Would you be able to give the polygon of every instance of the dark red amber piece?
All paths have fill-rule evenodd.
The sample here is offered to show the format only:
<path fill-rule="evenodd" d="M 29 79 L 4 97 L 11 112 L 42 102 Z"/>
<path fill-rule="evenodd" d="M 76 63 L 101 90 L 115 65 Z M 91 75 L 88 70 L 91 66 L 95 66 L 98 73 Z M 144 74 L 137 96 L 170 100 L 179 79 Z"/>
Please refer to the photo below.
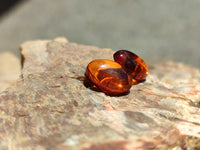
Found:
<path fill-rule="evenodd" d="M 125 71 L 129 74 L 131 74 L 133 81 L 133 83 L 136 83 L 144 81 L 148 74 L 148 68 L 146 64 L 140 57 L 133 53 L 129 51 L 125 50 L 118 50 L 113 56 L 115 61 L 120 64 Z"/>
<path fill-rule="evenodd" d="M 86 70 L 86 75 L 100 90 L 109 95 L 118 95 L 127 92 L 131 88 L 132 84 L 132 80 L 131 76 L 127 74 L 123 68 L 122 69 L 121 65 L 116 62 L 110 60 L 102 59 L 97 59 L 99 60 L 95 60 L 89 63 Z"/>

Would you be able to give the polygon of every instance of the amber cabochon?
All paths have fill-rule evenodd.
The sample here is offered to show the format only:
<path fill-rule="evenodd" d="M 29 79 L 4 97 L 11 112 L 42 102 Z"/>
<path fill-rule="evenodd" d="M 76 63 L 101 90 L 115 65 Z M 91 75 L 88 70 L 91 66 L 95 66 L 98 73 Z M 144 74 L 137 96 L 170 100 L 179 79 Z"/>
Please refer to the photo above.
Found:
<path fill-rule="evenodd" d="M 133 82 L 134 83 L 136 83 L 143 82 L 146 78 L 148 74 L 148 68 L 146 64 L 140 57 L 133 53 L 129 51 L 125 50 L 120 50 L 113 54 L 115 62 L 119 63 L 126 72 L 132 76 Z"/>
<path fill-rule="evenodd" d="M 119 63 L 110 60 L 102 59 L 98 59 L 89 63 L 86 70 L 86 75 L 100 90 L 109 95 L 118 95 L 123 93 L 128 92 L 132 85 L 132 79 L 130 75 L 126 73 L 126 72 Z"/>

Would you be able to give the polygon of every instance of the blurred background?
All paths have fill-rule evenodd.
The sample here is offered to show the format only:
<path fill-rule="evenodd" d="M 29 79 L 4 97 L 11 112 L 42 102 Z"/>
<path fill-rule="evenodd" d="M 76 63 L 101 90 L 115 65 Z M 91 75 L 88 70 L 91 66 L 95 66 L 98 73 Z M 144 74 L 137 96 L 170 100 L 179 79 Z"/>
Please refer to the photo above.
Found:
<path fill-rule="evenodd" d="M 145 61 L 157 64 L 167 60 L 179 62 L 200 68 L 200 0 L 164 0 L 166 1 L 157 0 L 76 0 L 1 0 L 0 7 L 0 52 L 9 51 L 20 57 L 19 50 L 19 46 L 23 41 L 39 39 L 51 39 L 62 36 L 67 37 L 69 41 L 89 45 L 94 45 L 103 48 L 112 48 L 113 50 L 126 49 L 130 50 L 142 57 Z"/>

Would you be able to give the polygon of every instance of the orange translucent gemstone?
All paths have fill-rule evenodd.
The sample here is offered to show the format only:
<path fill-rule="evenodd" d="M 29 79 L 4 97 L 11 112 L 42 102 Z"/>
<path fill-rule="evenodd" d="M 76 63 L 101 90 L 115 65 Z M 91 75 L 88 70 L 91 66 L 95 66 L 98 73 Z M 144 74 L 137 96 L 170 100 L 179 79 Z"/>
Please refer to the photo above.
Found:
<path fill-rule="evenodd" d="M 115 61 L 120 64 L 125 71 L 132 76 L 133 82 L 134 83 L 136 83 L 144 81 L 148 74 L 148 68 L 146 64 L 140 57 L 133 53 L 129 51 L 125 50 L 118 50 L 113 56 Z"/>
<path fill-rule="evenodd" d="M 89 63 L 86 70 L 86 75 L 100 90 L 109 95 L 118 95 L 127 92 L 131 88 L 132 84 L 132 80 L 131 76 L 127 74 L 123 68 L 122 69 L 121 65 L 116 62 L 110 60 L 102 59 L 97 59 L 99 60 L 95 60 Z"/>

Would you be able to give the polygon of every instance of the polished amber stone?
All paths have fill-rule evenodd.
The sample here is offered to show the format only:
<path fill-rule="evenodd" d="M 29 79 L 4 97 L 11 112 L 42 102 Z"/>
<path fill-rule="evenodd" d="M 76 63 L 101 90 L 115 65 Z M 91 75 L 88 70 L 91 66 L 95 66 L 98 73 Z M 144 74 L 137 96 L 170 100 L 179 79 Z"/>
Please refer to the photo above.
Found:
<path fill-rule="evenodd" d="M 116 95 L 128 92 L 132 85 L 132 80 L 131 76 L 127 74 L 123 68 L 122 69 L 121 65 L 116 62 L 110 60 L 102 59 L 97 59 L 99 60 L 95 60 L 89 63 L 86 70 L 86 75 L 100 90 L 109 95 Z"/>
<path fill-rule="evenodd" d="M 129 51 L 125 50 L 118 50 L 113 56 L 115 61 L 120 64 L 125 71 L 129 74 L 131 74 L 133 81 L 133 83 L 136 83 L 144 81 L 148 74 L 148 68 L 146 64 L 140 57 L 133 53 Z"/>

